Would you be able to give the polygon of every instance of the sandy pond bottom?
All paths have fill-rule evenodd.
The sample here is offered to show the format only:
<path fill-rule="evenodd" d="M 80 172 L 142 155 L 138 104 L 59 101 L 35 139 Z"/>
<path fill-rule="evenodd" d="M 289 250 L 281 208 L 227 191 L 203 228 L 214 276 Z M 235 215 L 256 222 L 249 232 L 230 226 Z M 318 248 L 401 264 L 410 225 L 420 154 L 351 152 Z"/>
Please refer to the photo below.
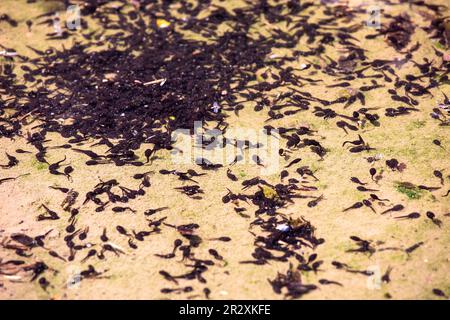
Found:
<path fill-rule="evenodd" d="M 7 241 L 14 232 L 38 235 L 50 231 L 44 246 L 66 259 L 70 254 L 63 241 L 68 215 L 60 207 L 65 195 L 48 187 L 54 185 L 75 189 L 80 195 L 77 205 L 81 205 L 85 194 L 102 180 L 117 179 L 121 184 L 135 190 L 140 183 L 130 177 L 137 173 L 153 171 L 150 177 L 152 184 L 145 196 L 129 203 L 136 212 L 113 213 L 110 209 L 98 214 L 91 202 L 81 208 L 78 226 L 89 226 L 88 241 L 97 245 L 104 228 L 108 230 L 109 241 L 125 252 L 118 257 L 109 252 L 105 260 L 93 259 L 81 262 L 87 251 L 80 252 L 71 263 L 50 256 L 48 250 L 41 248 L 33 249 L 33 261 L 44 261 L 50 268 L 45 274 L 51 285 L 45 290 L 24 271 L 14 276 L 0 273 L 0 299 L 158 299 L 205 298 L 204 287 L 210 288 L 212 299 L 282 299 L 283 295 L 274 292 L 268 281 L 289 270 L 289 263 L 273 261 L 265 265 L 243 264 L 239 262 L 252 259 L 255 237 L 250 231 L 260 234 L 259 228 L 249 229 L 256 207 L 242 202 L 249 217 L 237 214 L 230 204 L 223 204 L 221 198 L 230 190 L 239 194 L 244 180 L 258 176 L 273 184 L 279 183 L 279 172 L 262 177 L 259 166 L 247 163 L 218 169 L 195 179 L 205 192 L 200 200 L 192 199 L 173 189 L 187 184 L 170 175 L 157 174 L 160 169 L 201 170 L 194 164 L 174 164 L 169 153 L 161 152 L 153 163 L 142 167 L 105 165 L 85 167 L 86 157 L 76 152 L 57 149 L 49 150 L 47 161 L 52 163 L 66 157 L 75 170 L 70 182 L 63 176 L 50 175 L 45 164 L 38 163 L 32 154 L 15 154 L 16 149 L 31 149 L 24 138 L 11 139 L 0 138 L 0 163 L 7 163 L 5 153 L 14 154 L 21 162 L 13 168 L 0 170 L 0 179 L 30 173 L 24 177 L 0 184 L 0 241 Z M 368 125 L 357 132 L 376 150 L 355 155 L 342 146 L 343 141 L 357 139 L 357 133 L 347 134 L 335 125 L 336 119 L 323 120 L 308 111 L 277 121 L 280 126 L 306 126 L 317 131 L 315 136 L 329 151 L 322 161 L 308 149 L 294 150 L 290 160 L 279 159 L 283 167 L 292 159 L 302 157 L 301 165 L 310 167 L 319 181 L 313 184 L 319 189 L 307 195 L 324 196 L 318 205 L 310 208 L 306 204 L 312 199 L 298 199 L 278 212 L 294 218 L 302 217 L 315 226 L 315 236 L 326 241 L 312 250 L 306 247 L 298 251 L 307 257 L 314 252 L 323 262 L 317 272 L 300 272 L 304 284 L 316 284 L 319 288 L 301 297 L 305 299 L 434 299 L 433 289 L 437 288 L 450 296 L 450 217 L 450 196 L 443 197 L 450 187 L 449 174 L 450 137 L 448 129 L 429 116 L 431 110 L 444 100 L 443 92 L 450 96 L 450 86 L 446 84 L 433 91 L 433 96 L 419 97 L 419 111 L 401 117 L 391 118 L 383 116 L 385 107 L 396 106 L 384 89 L 366 93 L 366 107 L 373 108 L 381 115 L 380 126 Z M 197 281 L 179 280 L 179 286 L 164 279 L 158 271 L 164 270 L 174 275 L 185 273 L 187 269 L 178 252 L 175 259 L 162 259 L 154 256 L 171 252 L 174 241 L 181 236 L 175 229 L 162 226 L 162 233 L 151 235 L 134 250 L 128 246 L 127 239 L 116 231 L 117 224 L 138 231 L 146 229 L 149 222 L 143 214 L 148 208 L 169 207 L 157 214 L 157 218 L 167 216 L 167 222 L 173 225 L 196 223 L 201 227 L 195 232 L 205 240 L 195 250 L 196 258 L 211 259 L 208 249 L 216 249 L 223 258 L 205 273 L 206 285 Z M 45 41 L 45 35 L 52 27 L 36 26 L 29 32 L 24 22 L 28 18 L 59 7 L 51 1 L 29 5 L 22 1 L 3 0 L 0 4 L 0 13 L 7 13 L 20 23 L 15 30 L 0 22 L 0 44 L 24 54 L 31 54 L 26 45 L 41 49 L 70 44 L 70 40 L 55 42 Z M 356 177 L 365 182 L 370 181 L 369 170 L 372 166 L 384 177 L 377 183 L 371 182 L 367 187 L 379 190 L 378 195 L 391 201 L 385 207 L 375 206 L 377 214 L 366 207 L 346 212 L 341 210 L 368 197 L 368 193 L 359 192 L 349 178 Z M 236 115 L 231 111 L 227 120 L 235 128 L 262 128 L 268 114 L 254 111 L 250 105 Z M 401 56 L 380 37 L 368 43 L 362 36 L 368 32 L 363 30 L 357 37 L 370 58 L 390 59 Z M 435 60 L 433 48 L 436 44 L 418 27 L 410 43 L 420 42 L 422 46 L 414 55 L 415 61 L 422 61 L 423 56 Z M 399 187 L 399 182 L 409 182 L 418 185 L 439 186 L 439 180 L 432 173 L 437 169 L 444 173 L 444 184 L 440 190 L 416 192 Z M 322 98 L 338 97 L 343 89 L 307 85 L 301 89 Z M 68 279 L 88 268 L 89 264 L 102 274 L 99 278 L 85 279 L 76 285 L 67 285 Z M 347 252 L 357 247 L 351 236 L 369 240 L 376 250 L 374 254 Z M 37 222 L 36 217 L 43 213 L 42 204 L 61 213 L 62 220 Z M 403 172 L 389 170 L 384 160 L 395 158 L 407 165 Z M 347 272 L 334 266 L 333 261 L 345 263 L 353 270 L 370 270 L 374 275 Z M 408 11 L 412 20 L 421 25 L 429 24 L 417 8 Z M 164 294 L 160 289 L 188 286 L 193 286 L 193 292 Z M 406 208 L 400 213 L 379 215 L 391 205 L 402 203 Z M 0 262 L 18 258 L 13 251 L 0 247 Z M 412 212 L 422 213 L 420 219 L 406 220 L 394 218 Z M 440 228 L 424 215 L 430 210 L 443 222 Z M 377 250 L 382 248 L 407 248 L 422 242 L 410 255 L 401 250 Z M 52 133 L 50 145 L 62 145 L 66 140 Z M 412 64 L 407 64 L 397 73 L 403 76 L 415 70 Z M 368 163 L 364 157 L 382 154 L 382 159 L 374 164 Z M 405 5 L 384 8 L 390 12 L 398 13 L 409 8 Z M 207 241 L 218 236 L 230 236 L 231 242 Z M 320 278 L 335 281 L 342 285 L 319 285 Z M 238 178 L 237 182 L 230 181 L 226 174 L 229 167 Z M 391 270 L 389 283 L 380 280 L 387 270 Z M 433 139 L 440 140 L 445 149 L 432 144 Z M 329 55 L 336 60 L 339 52 L 330 50 Z M 324 84 L 333 84 L 332 78 L 323 77 Z M 361 107 L 358 101 L 347 113 Z M 238 2 L 230 1 L 230 6 L 238 6 Z M 294 267 L 299 263 L 293 258 Z"/>

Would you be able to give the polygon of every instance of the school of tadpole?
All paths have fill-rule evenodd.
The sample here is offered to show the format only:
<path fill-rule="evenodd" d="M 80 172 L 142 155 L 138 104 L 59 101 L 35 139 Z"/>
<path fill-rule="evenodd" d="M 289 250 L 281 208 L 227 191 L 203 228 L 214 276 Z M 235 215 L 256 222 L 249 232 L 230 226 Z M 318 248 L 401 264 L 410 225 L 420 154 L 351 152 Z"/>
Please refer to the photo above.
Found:
<path fill-rule="evenodd" d="M 449 299 L 450 293 L 449 219 L 450 215 L 450 138 L 450 17 L 446 1 L 398 0 L 372 1 L 380 11 L 373 13 L 366 2 L 330 0 L 226 0 L 44 1 L 20 0 L 14 9 L 11 0 L 0 3 L 0 290 L 0 299 L 142 298 L 147 299 L 292 299 L 304 298 Z M 182 164 L 171 161 L 179 150 L 173 137 L 180 128 L 192 132 L 196 123 L 223 133 L 222 139 L 196 141 L 194 149 L 235 148 L 235 160 L 219 164 L 203 156 Z M 265 145 L 258 140 L 225 138 L 230 130 L 241 128 L 261 130 L 279 140 L 279 170 L 274 174 L 262 175 L 270 160 L 254 153 Z M 65 21 L 64 11 L 75 4 L 81 13 L 76 28 Z M 379 27 L 368 20 L 379 14 Z"/>

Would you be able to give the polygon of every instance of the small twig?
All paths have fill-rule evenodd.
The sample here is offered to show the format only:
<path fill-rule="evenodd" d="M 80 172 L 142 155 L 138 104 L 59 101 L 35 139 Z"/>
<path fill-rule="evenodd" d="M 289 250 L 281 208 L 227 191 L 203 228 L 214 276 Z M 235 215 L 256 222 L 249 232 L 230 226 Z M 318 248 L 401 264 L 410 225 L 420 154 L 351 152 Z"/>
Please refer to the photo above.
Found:
<path fill-rule="evenodd" d="M 142 84 L 145 86 L 155 84 L 161 83 L 159 84 L 162 85 L 166 82 L 166 80 L 168 79 L 164 78 L 162 79 L 155 80 L 148 82 Z"/>

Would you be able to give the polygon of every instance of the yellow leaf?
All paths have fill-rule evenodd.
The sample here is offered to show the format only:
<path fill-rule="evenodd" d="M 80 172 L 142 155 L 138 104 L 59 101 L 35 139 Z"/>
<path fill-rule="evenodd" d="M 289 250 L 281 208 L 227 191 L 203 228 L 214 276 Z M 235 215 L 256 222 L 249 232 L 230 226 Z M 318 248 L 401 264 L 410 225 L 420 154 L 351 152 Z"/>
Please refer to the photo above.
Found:
<path fill-rule="evenodd" d="M 276 191 L 276 190 L 267 186 L 263 186 L 262 189 L 264 196 L 269 199 L 273 199 L 279 196 L 278 195 Z"/>
<path fill-rule="evenodd" d="M 158 19 L 157 18 L 156 23 L 159 29 L 160 28 L 166 28 L 170 26 L 170 22 L 164 19 Z"/>

